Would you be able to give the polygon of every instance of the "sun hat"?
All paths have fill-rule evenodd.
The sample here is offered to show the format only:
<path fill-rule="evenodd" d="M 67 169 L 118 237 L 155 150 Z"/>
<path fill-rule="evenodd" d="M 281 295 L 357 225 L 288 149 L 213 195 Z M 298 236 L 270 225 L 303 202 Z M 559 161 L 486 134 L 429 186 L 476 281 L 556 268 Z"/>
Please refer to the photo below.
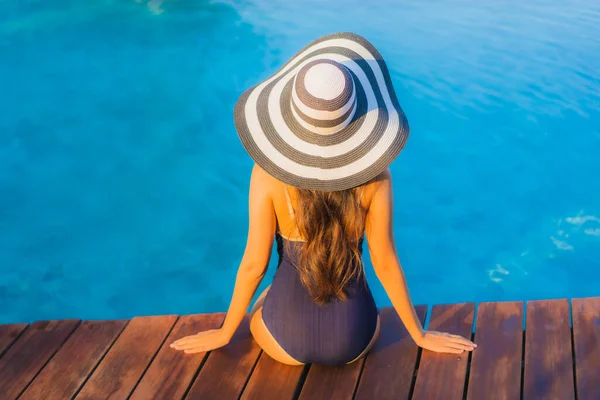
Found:
<path fill-rule="evenodd" d="M 237 101 L 234 111 L 234 121 L 239 138 L 250 157 L 268 173 L 283 182 L 299 188 L 326 191 L 339 191 L 362 185 L 383 172 L 399 154 L 406 142 L 409 132 L 408 121 L 397 100 L 386 63 L 373 45 L 358 34 L 344 32 L 328 35 L 315 40 L 295 55 L 282 67 L 263 82 L 245 91 Z"/>

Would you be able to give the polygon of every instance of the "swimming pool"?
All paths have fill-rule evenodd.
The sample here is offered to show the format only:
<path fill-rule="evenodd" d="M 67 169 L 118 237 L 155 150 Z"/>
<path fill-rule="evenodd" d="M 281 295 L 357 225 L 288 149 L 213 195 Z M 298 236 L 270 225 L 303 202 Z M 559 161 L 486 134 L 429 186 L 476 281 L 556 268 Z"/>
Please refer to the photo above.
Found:
<path fill-rule="evenodd" d="M 0 109 L 0 323 L 50 318 L 126 318 L 134 315 L 223 311 L 227 307 L 246 236 L 248 180 L 251 164 L 235 134 L 232 117 L 233 104 L 244 89 L 269 75 L 298 50 L 318 36 L 337 31 L 354 31 L 374 42 L 388 62 L 399 99 L 411 123 L 411 135 L 406 148 L 392 167 L 396 195 L 395 232 L 399 252 L 415 303 L 535 299 L 600 295 L 600 276 L 600 3 L 594 1 L 564 2 L 418 1 L 304 1 L 102 1 L 92 2 L 8 0 L 0 4 Z M 390 304 L 370 268 L 367 274 L 379 305 Z M 263 288 L 274 273 L 275 256 Z"/>

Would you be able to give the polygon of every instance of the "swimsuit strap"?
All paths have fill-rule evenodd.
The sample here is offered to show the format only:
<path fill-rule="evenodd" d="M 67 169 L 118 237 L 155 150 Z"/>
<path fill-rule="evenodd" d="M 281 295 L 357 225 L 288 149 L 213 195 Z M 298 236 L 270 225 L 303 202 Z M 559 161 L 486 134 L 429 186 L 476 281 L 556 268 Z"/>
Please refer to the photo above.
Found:
<path fill-rule="evenodd" d="M 284 188 L 285 195 L 288 208 L 290 216 L 295 228 L 295 232 L 297 237 L 300 237 L 300 235 L 298 227 L 296 223 L 295 222 L 295 215 L 287 185 L 285 185 Z"/>
<path fill-rule="evenodd" d="M 291 201 L 291 200 L 289 192 L 287 185 L 284 186 L 285 190 L 285 195 L 288 208 L 290 215 L 293 221 L 295 218 L 295 216 Z"/>

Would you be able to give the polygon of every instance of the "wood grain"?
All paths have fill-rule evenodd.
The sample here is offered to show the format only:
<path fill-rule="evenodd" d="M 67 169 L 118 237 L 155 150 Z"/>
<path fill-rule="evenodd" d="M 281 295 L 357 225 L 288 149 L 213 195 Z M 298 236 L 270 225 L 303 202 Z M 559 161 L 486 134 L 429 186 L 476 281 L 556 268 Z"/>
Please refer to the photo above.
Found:
<path fill-rule="evenodd" d="M 21 400 L 56 399 L 69 399 L 74 396 L 93 369 L 108 350 L 116 338 L 128 322 L 122 319 L 121 321 L 86 321 L 80 324 L 69 338 L 39 374 L 19 399 Z"/>
<path fill-rule="evenodd" d="M 242 394 L 241 399 L 246 400 L 246 399 L 259 400 L 267 399 L 288 400 L 294 397 L 304 371 L 309 366 L 292 366 L 279 363 L 271 358 L 266 353 L 262 352 L 258 362 Z"/>
<path fill-rule="evenodd" d="M 5 399 L 112 399 L 218 399 L 349 399 L 368 400 L 372 399 L 459 400 L 480 400 L 518 399 L 522 388 L 524 400 L 575 399 L 575 384 L 579 400 L 599 400 L 600 394 L 600 297 L 572 300 L 573 330 L 570 329 L 568 300 L 532 301 L 527 303 L 525 344 L 522 336 L 523 302 L 480 303 L 477 315 L 475 338 L 478 347 L 473 353 L 466 387 L 469 354 L 454 355 L 420 351 L 410 337 L 393 309 L 389 307 L 380 310 L 381 324 L 379 339 L 366 357 L 352 364 L 335 367 L 317 365 L 293 367 L 278 363 L 262 352 L 249 333 L 248 319 L 244 320 L 230 344 L 207 354 L 187 355 L 170 348 L 169 344 L 178 338 L 220 326 L 225 314 L 177 316 L 137 317 L 129 321 L 40 321 L 33 324 L 0 325 L 0 398 Z M 434 305 L 429 328 L 471 338 L 474 304 Z M 424 322 L 427 308 L 419 305 L 417 312 L 419 319 Z M 573 338 L 575 361 L 572 355 L 571 334 Z"/>
<path fill-rule="evenodd" d="M 12 324 L 0 325 L 0 358 L 26 328 L 27 328 L 28 324 L 24 323 L 19 324 Z"/>
<path fill-rule="evenodd" d="M 600 399 L 600 297 L 591 298 L 572 299 L 573 335 L 575 351 L 576 367 L 576 381 L 578 398 L 581 400 L 593 400 Z"/>
<path fill-rule="evenodd" d="M 370 352 L 366 356 L 364 367 L 356 392 L 356 399 L 360 400 L 381 399 L 403 399 L 408 398 L 413 379 L 418 356 L 418 348 L 406 330 L 394 309 L 390 307 L 382 308 L 380 313 L 381 323 L 380 337 Z M 424 326 L 428 306 L 423 305 L 415 307 L 418 317 Z"/>
<path fill-rule="evenodd" d="M 248 316 L 246 317 L 229 344 L 223 348 L 212 351 L 190 389 L 186 399 L 214 399 L 221 400 L 238 399 L 254 367 L 261 352 L 260 348 L 253 339 L 250 333 Z"/>
<path fill-rule="evenodd" d="M 0 360 L 0 392 L 5 400 L 15 399 L 23 391 L 79 324 L 80 320 L 62 320 L 60 321 L 38 321 L 29 326 L 12 346 L 6 352 Z"/>
<path fill-rule="evenodd" d="M 206 356 L 206 353 L 188 354 L 171 348 L 169 344 L 185 336 L 193 335 L 199 332 L 220 327 L 224 317 L 224 313 L 212 314 L 181 316 L 167 339 L 164 343 L 132 395 L 131 400 L 168 399 L 173 400 L 182 399 Z"/>
<path fill-rule="evenodd" d="M 478 306 L 475 335 L 475 341 L 478 346 L 473 352 L 469 377 L 467 400 L 505 400 L 516 399 L 520 398 L 521 378 L 521 369 L 523 345 L 523 302 L 499 302 L 497 303 L 482 303 Z"/>
<path fill-rule="evenodd" d="M 423 349 L 413 395 L 413 400 L 462 400 L 466 378 L 468 358 L 468 353 L 458 354 L 436 353 Z M 474 315 L 474 303 L 469 303 L 450 305 L 438 305 L 433 307 L 431 318 L 428 330 L 440 331 L 458 335 L 470 339 L 471 335 Z"/>
<path fill-rule="evenodd" d="M 533 400 L 556 399 L 565 400 L 574 399 L 574 382 L 572 361 L 572 351 L 570 331 L 569 305 L 567 300 L 531 301 L 527 303 L 526 318 L 526 335 L 524 369 L 523 400 Z"/>
<path fill-rule="evenodd" d="M 112 399 L 124 399 L 128 397 L 141 377 L 176 321 L 178 316 L 170 315 L 168 316 L 144 317 L 136 317 L 132 319 L 87 381 L 77 396 L 76 399 L 101 399 L 105 400 Z"/>
<path fill-rule="evenodd" d="M 314 365 L 311 366 L 303 386 L 300 393 L 299 400 L 306 400 L 326 398 L 332 400 L 348 400 L 353 398 L 354 391 L 364 362 L 364 357 L 350 364 L 336 366 Z"/>

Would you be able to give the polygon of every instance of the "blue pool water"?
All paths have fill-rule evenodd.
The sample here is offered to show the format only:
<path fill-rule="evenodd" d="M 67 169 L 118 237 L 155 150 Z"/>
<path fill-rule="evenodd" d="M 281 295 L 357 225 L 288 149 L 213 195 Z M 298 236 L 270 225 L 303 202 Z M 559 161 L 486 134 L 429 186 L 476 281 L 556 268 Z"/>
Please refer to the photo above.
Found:
<path fill-rule="evenodd" d="M 600 3 L 593 0 L 575 1 L 377 1 L 351 0 L 323 1 L 253 0 L 227 1 L 171 0 L 36 1 L 8 0 L 0 3 L 0 323 L 50 318 L 114 318 L 145 314 L 208 312 L 226 310 L 245 242 L 247 222 L 247 192 L 251 161 L 236 137 L 232 120 L 233 104 L 244 89 L 266 77 L 303 46 L 320 35 L 338 31 L 354 31 L 372 40 L 387 60 L 400 101 L 411 123 L 411 136 L 405 150 L 392 167 L 396 196 L 395 231 L 399 253 L 415 303 L 532 299 L 600 295 Z M 367 273 L 379 305 L 390 304 L 370 268 Z M 268 285 L 276 258 L 262 287 Z"/>

